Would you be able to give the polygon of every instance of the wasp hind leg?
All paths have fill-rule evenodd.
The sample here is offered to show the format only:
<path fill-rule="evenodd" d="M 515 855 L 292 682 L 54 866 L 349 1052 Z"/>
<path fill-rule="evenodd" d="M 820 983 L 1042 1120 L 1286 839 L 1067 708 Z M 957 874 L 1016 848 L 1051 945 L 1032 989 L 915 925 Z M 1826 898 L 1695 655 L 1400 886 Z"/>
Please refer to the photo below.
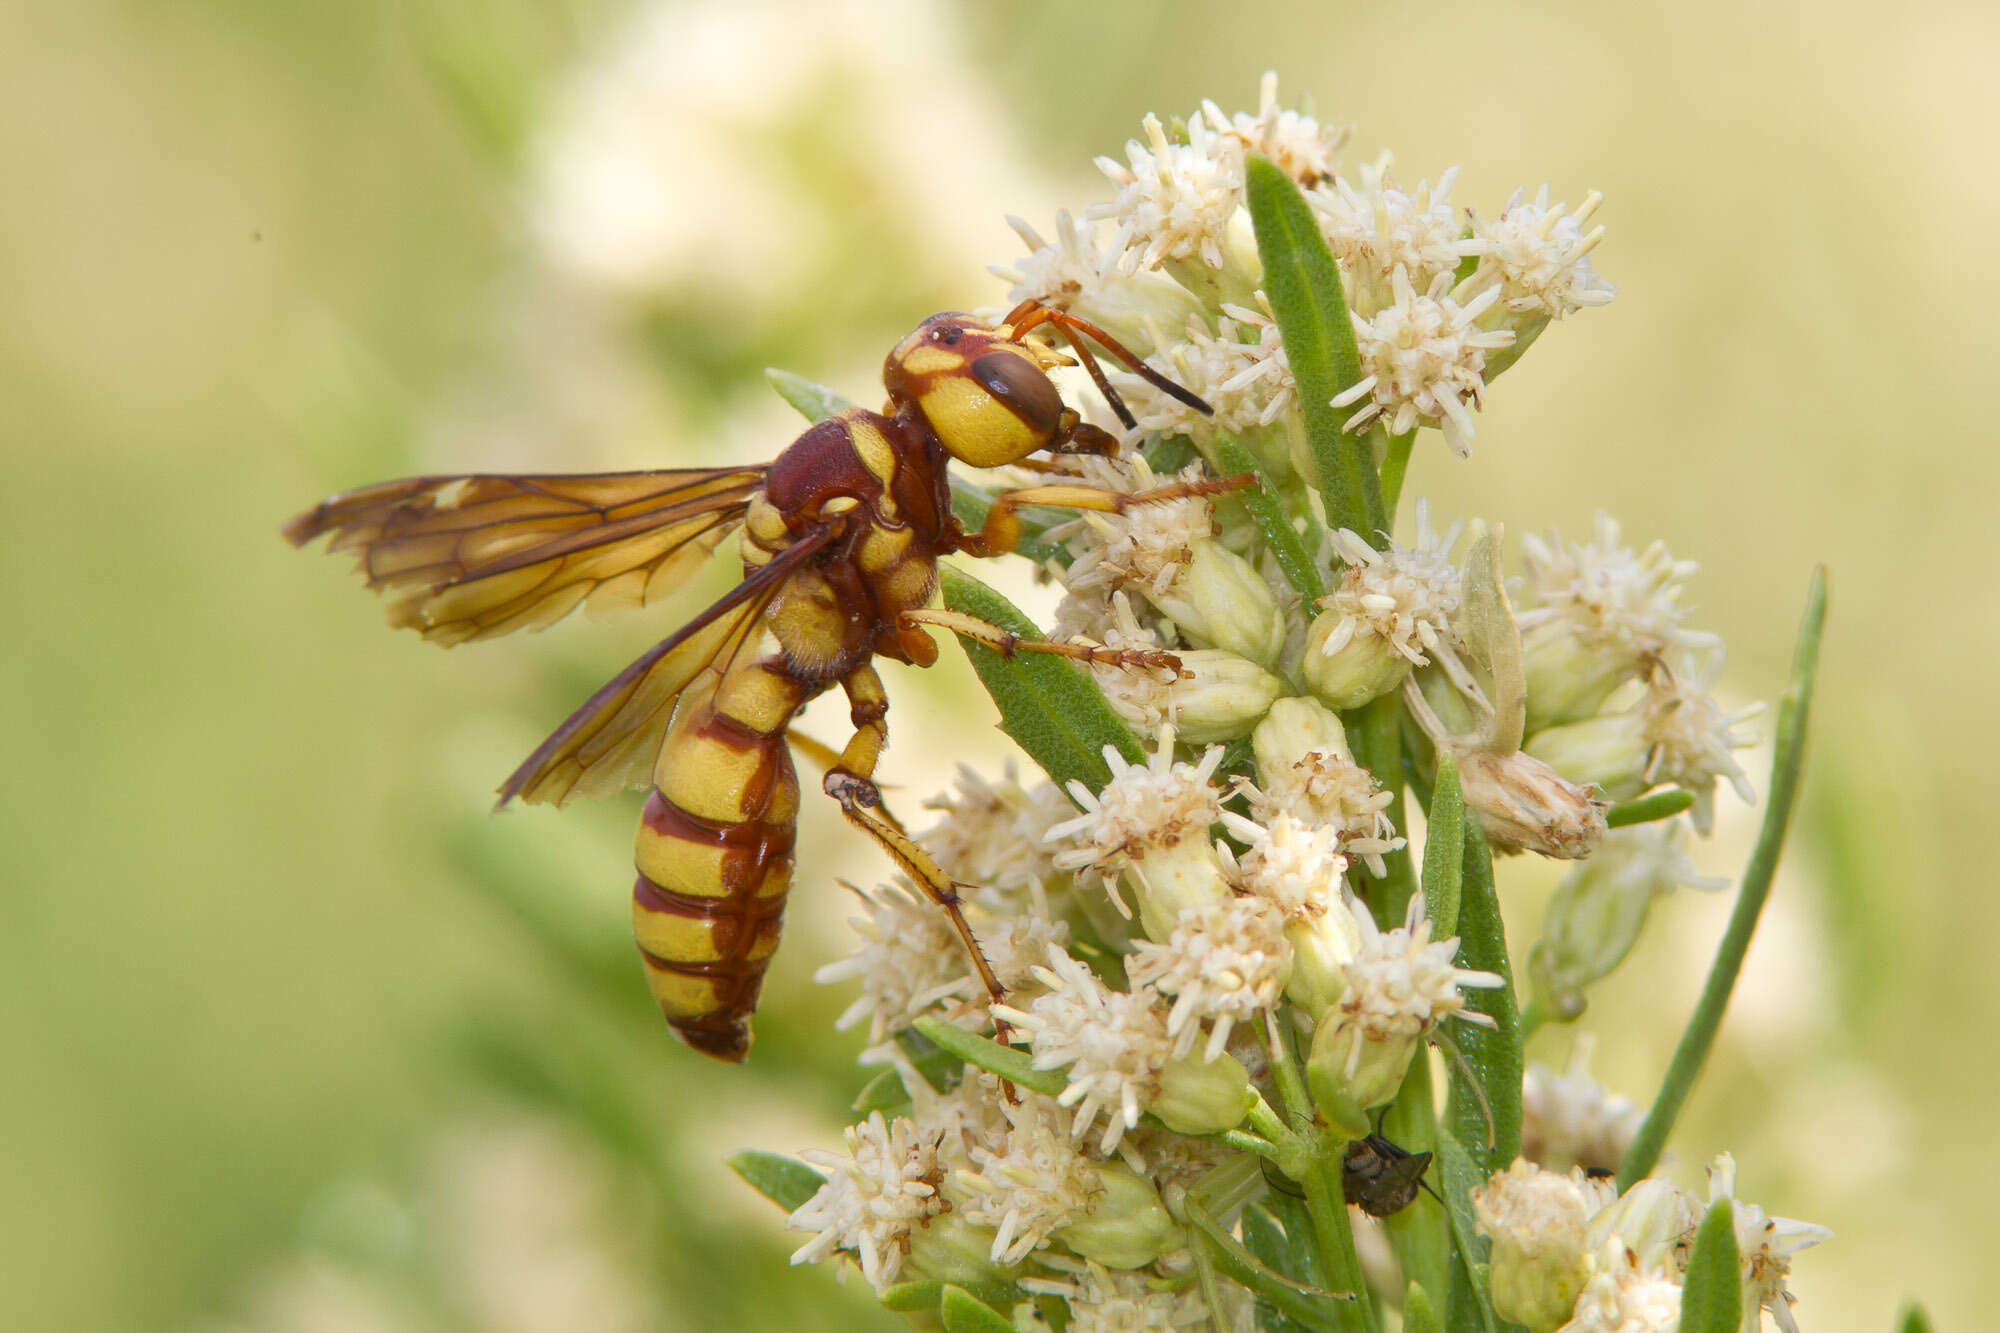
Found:
<path fill-rule="evenodd" d="M 993 1005 L 1003 1001 L 1007 993 L 992 969 L 963 913 L 960 887 L 887 810 L 873 775 L 886 739 L 887 698 L 879 676 L 872 666 L 864 664 L 841 682 L 850 704 L 855 733 L 823 780 L 824 791 L 838 801 L 845 817 L 879 844 L 900 867 L 946 913 Z M 996 1018 L 996 1034 L 1004 1044 L 1010 1029 Z"/>
<path fill-rule="evenodd" d="M 1093 665 L 1145 671 L 1171 671 L 1186 679 L 1179 658 L 1168 651 L 1135 649 L 1117 649 L 1095 645 L 1027 639 L 1003 627 L 965 613 L 924 607 L 903 612 L 899 627 L 909 634 L 924 636 L 923 626 L 935 626 L 980 644 L 1005 657 L 1027 652 L 1058 656 Z"/>

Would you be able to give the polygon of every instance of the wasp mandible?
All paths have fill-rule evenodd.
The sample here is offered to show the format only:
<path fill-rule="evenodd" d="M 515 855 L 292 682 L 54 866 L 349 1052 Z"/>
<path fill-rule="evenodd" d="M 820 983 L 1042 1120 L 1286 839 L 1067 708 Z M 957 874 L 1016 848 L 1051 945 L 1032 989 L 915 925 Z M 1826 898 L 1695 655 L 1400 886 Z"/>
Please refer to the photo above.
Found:
<path fill-rule="evenodd" d="M 1065 404 L 1048 370 L 1080 361 L 1129 430 L 1135 424 L 1088 347 L 1092 340 L 1160 390 L 1206 413 L 1208 406 L 1086 321 L 1031 300 L 993 324 L 956 311 L 932 315 L 896 345 L 885 361 L 886 411 L 845 410 L 809 428 L 766 466 L 593 474 L 428 476 L 381 483 L 330 498 L 284 527 L 294 546 L 331 533 L 330 550 L 353 550 L 370 589 L 397 594 L 387 618 L 445 646 L 550 624 L 581 604 L 641 606 L 673 590 L 740 525 L 744 578 L 732 590 L 628 666 L 576 710 L 499 788 L 500 800 L 555 804 L 651 782 L 636 842 L 633 924 L 650 987 L 674 1031 L 698 1052 L 733 1063 L 748 1054 L 751 1014 L 777 938 L 792 874 L 798 786 L 786 732 L 802 706 L 837 682 L 848 697 L 854 734 L 826 773 L 824 789 L 948 914 L 978 974 L 995 1000 L 1004 994 L 961 913 L 957 886 L 887 812 L 873 777 L 886 740 L 887 699 L 874 657 L 929 667 L 939 652 L 930 630 L 945 629 L 1003 652 L 1044 652 L 1124 667 L 1178 666 L 1170 655 L 1021 640 L 995 625 L 929 605 L 943 555 L 999 556 L 1015 546 L 1023 505 L 1104 511 L 1239 488 L 1253 478 L 1183 481 L 1132 494 L 1062 482 L 1000 492 L 978 531 L 968 531 L 950 511 L 947 466 L 952 459 L 980 469 L 1018 463 L 1039 452 L 1109 453 L 1116 440 Z M 1045 324 L 1065 337 L 1076 360 L 1026 336 Z"/>

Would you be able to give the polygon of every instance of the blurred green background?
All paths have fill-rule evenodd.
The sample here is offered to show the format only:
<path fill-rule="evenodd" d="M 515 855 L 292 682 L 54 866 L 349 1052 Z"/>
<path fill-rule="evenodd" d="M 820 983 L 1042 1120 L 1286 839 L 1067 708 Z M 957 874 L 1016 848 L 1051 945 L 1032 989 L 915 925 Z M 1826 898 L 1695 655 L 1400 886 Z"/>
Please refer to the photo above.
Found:
<path fill-rule="evenodd" d="M 670 617 L 443 653 L 390 633 L 338 563 L 284 549 L 279 521 L 330 490 L 420 468 L 647 466 L 769 456 L 796 429 L 757 373 L 780 363 L 867 399 L 882 350 L 927 311 L 999 299 L 982 267 L 1019 251 L 1000 219 L 1105 198 L 1089 158 L 1118 152 L 1143 112 L 1254 107 L 1258 74 L 1355 130 L 1349 165 L 1391 146 L 1406 181 L 1463 164 L 1455 202 L 1494 210 L 1517 184 L 1608 195 L 1599 265 L 1621 296 L 1553 333 L 1493 390 L 1470 464 L 1427 448 L 1413 476 L 1441 510 L 1581 533 L 1597 506 L 1700 563 L 1698 620 L 1733 646 L 1724 692 L 1739 701 L 1776 692 L 1811 562 L 1833 567 L 1833 617 L 1801 834 L 1721 1049 L 1679 1135 L 1684 1178 L 1714 1150 L 1737 1151 L 1745 1196 L 1841 1233 L 1797 1271 L 1806 1328 L 1884 1331 L 1905 1294 L 1922 1294 L 1943 1326 L 1977 1327 L 2000 1293 L 1989 1273 L 2000 1181 L 1990 1122 L 2000 1069 L 1981 1055 L 1996 1005 L 1986 771 L 1994 745 L 1996 442 L 1988 390 L 2000 131 L 2000 17 L 1986 4 L 1388 6 L 615 4 L 610 0 L 54 1 L 10 8 L 0 65 L 0 397 L 5 403 L 0 931 L 0 1267 L 13 1328 L 501 1329 L 887 1326 L 826 1272 L 787 1272 L 775 1214 L 720 1170 L 725 1150 L 825 1143 L 859 1079 L 812 968 L 840 952 L 841 892 L 804 882 L 747 1070 L 715 1069 L 678 1049 L 648 1007 L 623 927 L 631 807 L 485 818 L 486 792 L 567 709 Z M 1590 1014 L 1604 1080 L 1644 1100 L 1697 982 L 1723 905 L 1681 899 Z M 929 790 L 957 757 L 1004 753 L 961 715 L 964 675 L 901 676 L 891 779 Z M 802 831 L 824 880 L 884 870 L 817 810 Z M 1751 816 L 1735 815 L 1698 857 L 1714 873 L 1740 864 Z M 1519 875 L 1525 921 L 1546 877 Z"/>

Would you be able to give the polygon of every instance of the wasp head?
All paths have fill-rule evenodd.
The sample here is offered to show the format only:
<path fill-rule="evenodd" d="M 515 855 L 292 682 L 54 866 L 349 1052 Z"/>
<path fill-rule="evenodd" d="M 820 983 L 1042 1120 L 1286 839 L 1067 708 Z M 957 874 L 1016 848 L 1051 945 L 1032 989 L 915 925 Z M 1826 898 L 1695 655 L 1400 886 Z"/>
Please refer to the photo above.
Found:
<path fill-rule="evenodd" d="M 964 313 L 948 312 L 932 316 L 898 343 L 885 362 L 884 382 L 894 402 L 914 404 L 951 456 L 974 467 L 1002 466 L 1067 440 L 1078 424 L 1078 415 L 1066 406 L 1046 370 L 1068 359 L 1012 336 L 1012 329 L 993 326 Z"/>

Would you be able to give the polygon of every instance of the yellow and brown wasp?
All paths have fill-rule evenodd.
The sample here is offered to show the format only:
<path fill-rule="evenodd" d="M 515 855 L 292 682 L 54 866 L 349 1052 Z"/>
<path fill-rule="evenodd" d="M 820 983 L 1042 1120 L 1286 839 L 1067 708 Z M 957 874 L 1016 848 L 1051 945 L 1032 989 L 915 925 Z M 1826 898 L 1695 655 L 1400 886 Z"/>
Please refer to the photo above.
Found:
<path fill-rule="evenodd" d="M 874 657 L 927 666 L 937 660 L 936 627 L 1004 651 L 1045 652 L 1126 666 L 1173 665 L 1167 655 L 1028 641 L 966 615 L 929 607 L 943 555 L 997 556 L 1014 548 L 1026 504 L 1101 511 L 1238 487 L 1250 478 L 1182 482 L 1130 494 L 1064 482 L 1000 492 L 978 531 L 968 531 L 950 511 L 947 466 L 953 459 L 980 469 L 1018 463 L 1041 451 L 1106 453 L 1115 441 L 1065 404 L 1047 371 L 1072 359 L 1026 337 L 1042 325 L 1062 334 L 1129 430 L 1133 422 L 1084 341 L 1093 340 L 1157 388 L 1206 413 L 1206 403 L 1141 362 L 1094 324 L 1029 301 L 993 325 L 962 313 L 935 314 L 899 342 L 885 361 L 886 411 L 844 410 L 809 428 L 768 465 L 579 475 L 429 476 L 386 482 L 329 498 L 283 529 L 294 546 L 331 533 L 330 550 L 353 550 L 370 589 L 398 594 L 388 619 L 445 646 L 550 624 L 579 605 L 643 605 L 673 590 L 739 525 L 744 577 L 732 590 L 632 663 L 577 709 L 499 788 L 500 799 L 560 805 L 576 795 L 606 795 L 651 778 L 635 851 L 634 928 L 651 989 L 676 1033 L 704 1055 L 740 1062 L 791 880 L 798 786 L 786 734 L 800 708 L 836 682 L 846 691 L 855 733 L 825 775 L 825 792 L 948 912 L 990 994 L 1002 994 L 962 915 L 955 884 L 884 809 L 873 775 L 885 742 L 887 702 Z"/>

